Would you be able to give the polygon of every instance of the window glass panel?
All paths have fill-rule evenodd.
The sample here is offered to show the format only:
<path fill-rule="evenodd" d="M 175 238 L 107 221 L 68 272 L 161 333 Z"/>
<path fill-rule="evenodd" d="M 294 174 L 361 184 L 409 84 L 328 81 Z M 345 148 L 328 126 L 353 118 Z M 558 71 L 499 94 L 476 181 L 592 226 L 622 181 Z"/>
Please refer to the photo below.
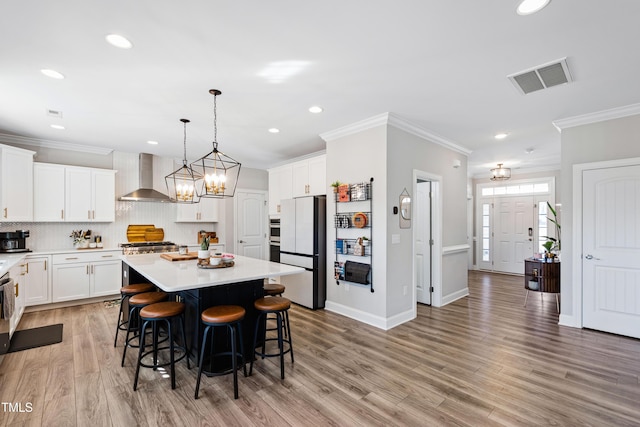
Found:
<path fill-rule="evenodd" d="M 485 227 L 489 227 L 489 219 L 488 215 L 483 215 L 482 219 L 483 223 L 482 226 Z"/>
<path fill-rule="evenodd" d="M 533 188 L 534 188 L 533 184 L 524 184 L 520 186 L 520 193 L 522 194 L 526 194 L 533 193 Z"/>
<path fill-rule="evenodd" d="M 493 195 L 493 188 L 491 187 L 489 188 L 483 188 L 482 191 L 482 195 L 485 196 L 489 196 Z"/>
<path fill-rule="evenodd" d="M 547 183 L 536 183 L 538 184 L 534 184 L 534 192 L 537 193 L 545 193 L 549 192 L 549 184 Z"/>
<path fill-rule="evenodd" d="M 489 204 L 483 204 L 482 208 L 483 214 L 483 216 L 489 214 L 489 208 L 490 208 Z"/>
<path fill-rule="evenodd" d="M 488 238 L 489 236 L 489 228 L 487 227 L 483 227 L 482 233 L 482 237 L 484 238 Z"/>
<path fill-rule="evenodd" d="M 498 187 L 494 188 L 494 194 L 497 195 L 502 195 L 506 194 L 506 188 L 504 187 Z"/>
<path fill-rule="evenodd" d="M 489 251 L 487 250 L 483 250 L 482 253 L 482 257 L 483 261 L 488 261 L 490 260 L 489 255 Z"/>

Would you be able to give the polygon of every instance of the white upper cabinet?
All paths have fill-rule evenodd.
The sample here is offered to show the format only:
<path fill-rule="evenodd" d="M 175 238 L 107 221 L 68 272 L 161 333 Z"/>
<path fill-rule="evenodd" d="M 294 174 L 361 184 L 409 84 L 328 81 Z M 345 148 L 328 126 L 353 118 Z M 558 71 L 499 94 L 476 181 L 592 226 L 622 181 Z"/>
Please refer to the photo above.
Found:
<path fill-rule="evenodd" d="M 199 203 L 189 204 L 177 204 L 177 215 L 176 222 L 218 222 L 220 217 L 219 213 L 221 201 L 223 200 L 214 198 L 201 198 Z"/>
<path fill-rule="evenodd" d="M 291 164 L 269 170 L 269 215 L 280 215 L 281 209 L 281 200 L 284 200 L 292 198 L 292 183 L 293 173 Z"/>
<path fill-rule="evenodd" d="M 115 171 L 111 170 L 66 166 L 65 171 L 65 221 L 84 222 L 111 222 L 115 221 Z"/>
<path fill-rule="evenodd" d="M 2 211 L 0 215 L 0 221 L 33 221 L 33 157 L 35 152 L 16 148 L 10 146 L 0 145 L 0 202 Z"/>
<path fill-rule="evenodd" d="M 281 211 L 281 201 L 292 198 L 315 195 L 326 195 L 326 155 L 321 155 L 278 167 L 269 170 L 269 215 L 280 215 Z"/>
<path fill-rule="evenodd" d="M 34 207 L 34 221 L 64 221 L 65 203 L 65 167 L 62 165 L 42 163 L 34 163 L 34 195 L 33 199 Z"/>

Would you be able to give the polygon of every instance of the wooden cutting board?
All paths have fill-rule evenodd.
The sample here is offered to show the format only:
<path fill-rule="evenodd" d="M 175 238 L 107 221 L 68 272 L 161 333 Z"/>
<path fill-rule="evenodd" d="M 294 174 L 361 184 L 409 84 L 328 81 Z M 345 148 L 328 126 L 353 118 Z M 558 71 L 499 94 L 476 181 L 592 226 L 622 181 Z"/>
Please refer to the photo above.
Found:
<path fill-rule="evenodd" d="M 160 242 L 164 241 L 164 232 L 163 228 L 150 228 L 145 231 L 145 235 L 144 236 L 146 241 L 151 242 Z"/>
<path fill-rule="evenodd" d="M 199 257 L 198 256 L 197 252 L 190 252 L 187 254 L 165 253 L 161 253 L 160 257 L 171 261 L 181 261 L 197 259 Z"/>
<path fill-rule="evenodd" d="M 129 225 L 127 229 L 127 238 L 128 242 L 142 242 L 146 241 L 145 236 L 147 229 L 155 229 L 155 227 L 152 223 L 151 225 Z"/>

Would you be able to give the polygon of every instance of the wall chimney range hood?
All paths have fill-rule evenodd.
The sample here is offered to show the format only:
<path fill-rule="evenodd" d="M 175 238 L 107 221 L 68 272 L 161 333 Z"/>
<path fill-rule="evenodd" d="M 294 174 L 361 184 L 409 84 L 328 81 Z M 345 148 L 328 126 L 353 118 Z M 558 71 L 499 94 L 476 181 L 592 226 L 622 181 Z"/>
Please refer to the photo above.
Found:
<path fill-rule="evenodd" d="M 139 188 L 132 192 L 126 194 L 118 199 L 121 201 L 133 201 L 170 203 L 171 201 L 167 195 L 153 189 L 153 155 L 146 153 L 139 153 Z"/>

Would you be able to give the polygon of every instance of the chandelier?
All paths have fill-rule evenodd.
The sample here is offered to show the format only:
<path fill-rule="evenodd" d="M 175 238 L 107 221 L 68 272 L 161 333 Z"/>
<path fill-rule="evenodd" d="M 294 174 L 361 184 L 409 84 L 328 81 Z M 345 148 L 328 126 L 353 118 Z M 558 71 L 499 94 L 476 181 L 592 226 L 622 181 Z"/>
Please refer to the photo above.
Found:
<path fill-rule="evenodd" d="M 496 168 L 491 169 L 491 175 L 490 179 L 493 181 L 498 181 L 507 180 L 511 178 L 511 169 L 502 167 L 503 163 L 498 163 L 498 167 Z"/>
<path fill-rule="evenodd" d="M 222 92 L 216 89 L 210 89 L 210 94 L 214 95 L 214 131 L 213 150 L 203 157 L 195 161 L 191 165 L 192 169 L 199 172 L 204 178 L 197 190 L 199 196 L 215 198 L 233 197 L 234 195 L 241 167 L 240 163 L 218 150 L 217 131 L 217 97 Z"/>
<path fill-rule="evenodd" d="M 188 119 L 180 119 L 184 126 L 184 157 L 182 167 L 166 176 L 165 180 L 170 200 L 176 203 L 199 203 L 200 199 L 196 191 L 203 179 L 202 175 L 187 165 L 186 146 L 186 124 L 190 122 Z"/>

